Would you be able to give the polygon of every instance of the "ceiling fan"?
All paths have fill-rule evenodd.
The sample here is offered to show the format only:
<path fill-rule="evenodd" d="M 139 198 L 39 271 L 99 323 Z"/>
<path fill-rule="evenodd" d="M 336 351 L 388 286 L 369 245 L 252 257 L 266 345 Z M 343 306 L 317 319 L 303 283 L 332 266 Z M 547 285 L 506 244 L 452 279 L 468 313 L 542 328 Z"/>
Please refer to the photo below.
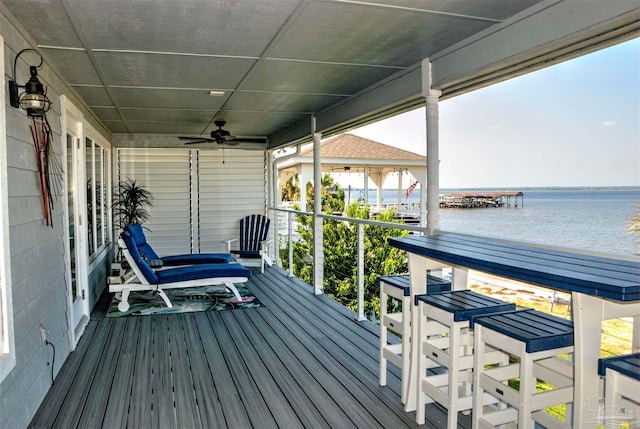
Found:
<path fill-rule="evenodd" d="M 181 136 L 177 138 L 184 140 L 191 140 L 184 143 L 187 144 L 193 144 L 210 142 L 214 142 L 218 144 L 235 145 L 242 142 L 249 143 L 266 143 L 267 139 L 264 137 L 239 137 L 231 135 L 229 131 L 223 129 L 226 123 L 224 120 L 217 120 L 213 123 L 219 128 L 212 131 L 209 138 L 204 138 Z"/>

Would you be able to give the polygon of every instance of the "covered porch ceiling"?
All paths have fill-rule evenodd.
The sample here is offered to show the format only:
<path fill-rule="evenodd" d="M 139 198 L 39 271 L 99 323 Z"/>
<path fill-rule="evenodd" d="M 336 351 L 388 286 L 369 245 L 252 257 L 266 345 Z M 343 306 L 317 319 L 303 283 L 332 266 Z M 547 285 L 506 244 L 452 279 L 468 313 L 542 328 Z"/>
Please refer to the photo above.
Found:
<path fill-rule="evenodd" d="M 431 59 L 433 86 L 441 91 L 444 99 L 635 37 L 640 26 L 637 0 L 595 1 L 563 0 L 245 0 L 0 0 L 0 7 L 19 22 L 46 59 L 45 71 L 48 65 L 62 76 L 111 133 L 130 136 L 120 140 L 121 145 L 133 144 L 130 135 L 161 135 L 164 146 L 183 147 L 183 142 L 173 136 L 206 136 L 215 129 L 214 120 L 226 120 L 226 129 L 236 136 L 267 136 L 271 149 L 310 139 L 312 114 L 316 117 L 317 130 L 325 137 L 423 105 L 421 60 Z M 16 78 L 20 83 L 28 78 L 26 63 L 19 64 Z M 216 143 L 204 143 L 195 147 L 205 147 Z"/>

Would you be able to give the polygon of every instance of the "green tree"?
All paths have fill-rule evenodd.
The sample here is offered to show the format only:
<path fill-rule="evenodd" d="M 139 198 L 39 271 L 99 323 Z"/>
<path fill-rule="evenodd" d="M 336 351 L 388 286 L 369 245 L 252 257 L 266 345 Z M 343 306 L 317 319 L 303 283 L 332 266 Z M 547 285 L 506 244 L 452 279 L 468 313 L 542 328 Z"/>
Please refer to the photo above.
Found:
<path fill-rule="evenodd" d="M 324 269 L 324 280 L 323 289 L 326 294 L 354 311 L 357 311 L 357 257 L 358 253 L 357 224 L 343 221 L 325 219 L 323 225 Z M 364 225 L 364 289 L 365 313 L 368 318 L 377 320 L 379 316 L 379 286 L 377 281 L 378 276 L 407 272 L 407 264 L 404 252 L 389 245 L 387 239 L 394 236 L 406 236 L 408 231 L 371 225 Z M 293 248 L 294 258 L 294 273 L 301 279 L 309 284 L 313 283 L 312 249 L 313 237 L 311 216 L 297 216 L 300 241 L 295 243 Z M 344 190 L 326 174 L 322 181 L 322 205 L 324 213 L 340 212 L 344 211 Z M 346 215 L 353 218 L 371 219 L 369 206 L 361 207 L 357 201 L 346 207 Z M 376 220 L 393 223 L 398 222 L 396 209 L 390 209 L 377 215 Z M 307 203 L 313 206 L 313 187 L 307 184 Z M 289 259 L 282 257 L 286 269 Z M 288 254 L 288 248 L 283 250 L 283 255 Z"/>
<path fill-rule="evenodd" d="M 300 200 L 300 194 L 299 177 L 297 171 L 286 181 L 282 188 L 282 201 L 289 201 L 291 202 Z"/>

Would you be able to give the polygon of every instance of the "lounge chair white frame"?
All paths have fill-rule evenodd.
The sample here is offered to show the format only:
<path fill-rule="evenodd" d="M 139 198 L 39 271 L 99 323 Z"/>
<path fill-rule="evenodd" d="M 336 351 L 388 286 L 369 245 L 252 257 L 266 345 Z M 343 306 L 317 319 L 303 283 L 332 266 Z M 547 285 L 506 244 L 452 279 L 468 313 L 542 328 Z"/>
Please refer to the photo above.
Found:
<path fill-rule="evenodd" d="M 234 294 L 238 301 L 242 299 L 234 283 L 244 283 L 248 281 L 248 277 L 210 277 L 201 279 L 159 284 L 150 284 L 145 278 L 128 249 L 124 241 L 120 238 L 118 243 L 122 252 L 136 277 L 122 284 L 109 284 L 109 293 L 116 293 L 116 296 L 120 301 L 117 308 L 122 312 L 126 312 L 130 306 L 127 300 L 131 291 L 153 291 L 158 293 L 168 307 L 173 307 L 163 289 L 186 288 L 213 285 L 223 285 Z"/>

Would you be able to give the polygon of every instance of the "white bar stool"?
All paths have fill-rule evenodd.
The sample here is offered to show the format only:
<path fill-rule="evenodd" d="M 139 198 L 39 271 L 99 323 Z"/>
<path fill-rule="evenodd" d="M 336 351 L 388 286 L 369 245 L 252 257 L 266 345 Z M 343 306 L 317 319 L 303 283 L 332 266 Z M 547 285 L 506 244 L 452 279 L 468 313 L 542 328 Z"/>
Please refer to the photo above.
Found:
<path fill-rule="evenodd" d="M 598 373 L 605 377 L 604 398 L 604 428 L 620 428 L 623 424 L 627 427 L 640 427 L 640 353 L 631 354 L 598 359 Z"/>
<path fill-rule="evenodd" d="M 410 295 L 410 280 L 409 275 L 380 276 L 378 280 L 380 287 L 380 355 L 379 386 L 386 386 L 387 380 L 387 361 L 401 369 L 401 402 L 405 404 L 408 390 L 408 377 L 410 353 L 411 326 L 410 326 L 412 306 Z M 451 282 L 435 276 L 427 275 L 427 293 L 447 291 L 451 289 Z M 387 312 L 389 296 L 401 302 L 401 311 L 391 313 Z M 389 344 L 388 329 L 401 336 L 401 342 Z"/>
<path fill-rule="evenodd" d="M 547 428 L 571 428 L 571 422 L 564 422 L 545 412 L 545 408 L 561 404 L 569 404 L 573 402 L 573 368 L 571 363 L 556 356 L 573 352 L 574 333 L 572 321 L 530 309 L 472 318 L 475 338 L 473 407 L 472 420 L 473 428 L 492 428 L 511 423 L 517 423 L 518 429 L 533 429 L 536 422 Z M 486 352 L 487 347 L 501 350 L 509 354 L 513 363 L 496 367 L 487 367 Z M 489 410 L 481 402 L 481 397 L 487 393 L 497 399 L 503 407 L 497 410 Z M 538 379 L 553 385 L 554 389 L 541 392 L 536 391 Z M 509 386 L 508 381 L 519 379 L 519 389 Z"/>
<path fill-rule="evenodd" d="M 416 304 L 420 313 L 419 337 L 421 341 L 418 362 L 418 392 L 416 418 L 416 423 L 423 424 L 425 420 L 425 407 L 427 403 L 436 402 L 448 410 L 447 428 L 457 428 L 458 412 L 472 409 L 471 384 L 471 370 L 473 366 L 473 333 L 469 329 L 469 321 L 471 317 L 483 314 L 514 310 L 516 305 L 468 290 L 456 291 L 416 296 Z M 494 363 L 501 363 L 507 359 L 505 354 L 499 352 L 489 353 L 486 359 Z M 438 374 L 427 374 L 427 368 L 439 367 L 445 371 Z M 429 332 L 425 332 L 424 327 L 436 324 L 437 328 L 429 327 Z"/>

